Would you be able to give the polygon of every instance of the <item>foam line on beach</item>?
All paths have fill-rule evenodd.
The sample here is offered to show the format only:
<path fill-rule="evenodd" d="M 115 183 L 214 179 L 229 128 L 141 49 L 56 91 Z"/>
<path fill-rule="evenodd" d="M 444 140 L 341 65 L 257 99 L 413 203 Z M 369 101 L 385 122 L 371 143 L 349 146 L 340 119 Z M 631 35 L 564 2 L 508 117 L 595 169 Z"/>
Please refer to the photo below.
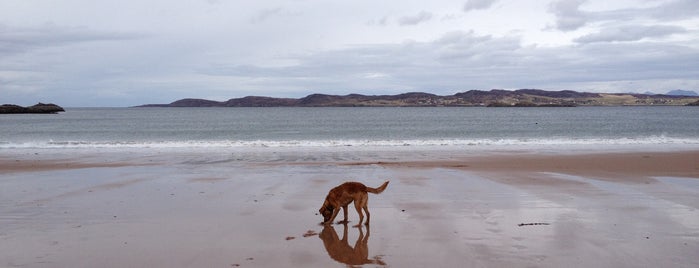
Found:
<path fill-rule="evenodd" d="M 583 139 L 573 138 L 499 139 L 438 139 L 416 140 L 286 140 L 196 140 L 174 141 L 40 141 L 18 142 L 0 142 L 0 149 L 25 149 L 102 148 L 213 148 L 236 147 L 345 147 L 353 146 L 358 147 L 363 147 L 434 146 L 491 146 L 514 145 L 544 145 L 548 146 L 555 145 L 631 145 L 678 144 L 699 145 L 699 138 L 690 138 L 659 136 L 651 136 L 649 137 L 625 138 L 595 138 Z"/>

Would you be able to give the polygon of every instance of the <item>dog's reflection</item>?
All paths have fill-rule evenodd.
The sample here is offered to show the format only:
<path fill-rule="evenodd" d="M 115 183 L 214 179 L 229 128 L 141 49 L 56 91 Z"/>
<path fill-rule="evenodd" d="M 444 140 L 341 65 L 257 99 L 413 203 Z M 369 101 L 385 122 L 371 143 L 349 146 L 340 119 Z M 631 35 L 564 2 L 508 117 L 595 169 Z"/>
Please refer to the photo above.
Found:
<path fill-rule="evenodd" d="M 368 224 L 365 236 L 361 226 L 359 228 L 359 235 L 355 244 L 352 248 L 347 240 L 348 228 L 347 222 L 343 224 L 343 235 L 341 240 L 339 237 L 334 228 L 331 224 L 325 225 L 319 236 L 322 240 L 326 250 L 330 257 L 336 261 L 352 266 L 357 265 L 371 264 L 386 265 L 378 256 L 374 257 L 371 259 L 368 258 L 368 243 L 370 232 Z"/>

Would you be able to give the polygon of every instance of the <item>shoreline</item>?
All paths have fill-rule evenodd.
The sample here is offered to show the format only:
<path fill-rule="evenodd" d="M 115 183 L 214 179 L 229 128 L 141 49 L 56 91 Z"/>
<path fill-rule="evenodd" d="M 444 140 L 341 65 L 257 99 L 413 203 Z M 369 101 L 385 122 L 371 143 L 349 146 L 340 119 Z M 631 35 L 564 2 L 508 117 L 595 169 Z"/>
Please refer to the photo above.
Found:
<path fill-rule="evenodd" d="M 47 267 L 201 266 L 210 267 L 254 267 L 265 266 L 342 267 L 353 265 L 408 267 L 442 266 L 447 267 L 550 267 L 573 266 L 627 267 L 650 266 L 696 267 L 699 263 L 694 257 L 699 247 L 699 221 L 695 215 L 699 205 L 699 149 L 676 150 L 660 146 L 651 148 L 631 148 L 564 150 L 507 147 L 495 150 L 464 150 L 460 148 L 417 150 L 406 148 L 382 151 L 341 148 L 303 150 L 268 148 L 244 151 L 214 150 L 14 150 L 0 153 L 0 266 Z M 353 208 L 349 212 L 350 225 L 320 226 L 321 216 L 315 215 L 329 189 L 351 179 L 375 188 L 385 180 L 392 181 L 384 193 L 370 196 L 371 227 L 349 228 L 358 218 Z"/>
<path fill-rule="evenodd" d="M 80 149 L 13 149 L 0 152 L 0 174 L 31 171 L 40 171 L 158 165 L 168 162 L 186 161 L 191 158 L 219 158 L 226 162 L 250 165 L 302 165 L 377 166 L 385 168 L 442 168 L 457 169 L 468 172 L 494 172 L 501 171 L 524 172 L 553 172 L 583 174 L 597 173 L 660 176 L 678 176 L 699 177 L 699 146 L 694 147 L 685 145 L 670 146 L 666 145 L 644 146 L 610 146 L 603 148 L 578 145 L 540 147 L 530 146 L 478 146 L 366 147 L 311 147 L 247 148 L 242 150 L 235 148 L 146 148 L 96 149 L 92 150 Z"/>
<path fill-rule="evenodd" d="M 612 176 L 616 177 L 639 176 L 651 177 L 656 176 L 667 176 L 699 178 L 699 151 L 685 151 L 681 152 L 640 152 L 588 153 L 568 154 L 564 155 L 547 153 L 534 155 L 526 154 L 506 154 L 498 155 L 458 157 L 454 160 L 432 161 L 360 162 L 345 163 L 340 165 L 360 166 L 365 165 L 376 165 L 385 167 L 404 168 L 443 168 L 477 172 L 521 172 L 534 173 L 541 172 L 560 173 L 585 176 Z"/>

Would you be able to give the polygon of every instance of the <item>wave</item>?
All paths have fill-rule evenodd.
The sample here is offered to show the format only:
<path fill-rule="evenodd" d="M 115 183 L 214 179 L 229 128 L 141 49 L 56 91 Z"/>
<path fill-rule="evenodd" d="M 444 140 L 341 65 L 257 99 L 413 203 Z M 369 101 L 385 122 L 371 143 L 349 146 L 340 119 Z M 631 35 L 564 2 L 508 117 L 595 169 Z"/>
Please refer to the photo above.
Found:
<path fill-rule="evenodd" d="M 529 146 L 544 145 L 548 146 L 563 145 L 625 145 L 686 144 L 699 145 L 699 138 L 678 138 L 662 136 L 653 136 L 638 138 L 559 138 L 547 139 L 539 138 L 507 139 L 438 139 L 416 140 L 258 140 L 250 141 L 216 140 L 212 141 L 204 140 L 182 141 L 48 141 L 26 142 L 0 142 L 0 149 L 59 149 L 104 148 L 221 148 L 236 147 L 240 148 L 289 147 L 384 147 L 415 146 L 419 147 L 430 146 L 497 146 L 518 145 Z"/>

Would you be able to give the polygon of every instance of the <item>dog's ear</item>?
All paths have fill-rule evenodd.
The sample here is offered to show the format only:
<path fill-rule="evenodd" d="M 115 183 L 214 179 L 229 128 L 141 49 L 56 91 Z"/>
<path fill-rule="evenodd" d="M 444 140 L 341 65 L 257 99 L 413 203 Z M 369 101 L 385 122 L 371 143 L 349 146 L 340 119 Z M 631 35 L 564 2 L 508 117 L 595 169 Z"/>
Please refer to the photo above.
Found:
<path fill-rule="evenodd" d="M 326 208 L 328 210 L 333 211 L 334 209 L 333 205 L 329 204 Z"/>

